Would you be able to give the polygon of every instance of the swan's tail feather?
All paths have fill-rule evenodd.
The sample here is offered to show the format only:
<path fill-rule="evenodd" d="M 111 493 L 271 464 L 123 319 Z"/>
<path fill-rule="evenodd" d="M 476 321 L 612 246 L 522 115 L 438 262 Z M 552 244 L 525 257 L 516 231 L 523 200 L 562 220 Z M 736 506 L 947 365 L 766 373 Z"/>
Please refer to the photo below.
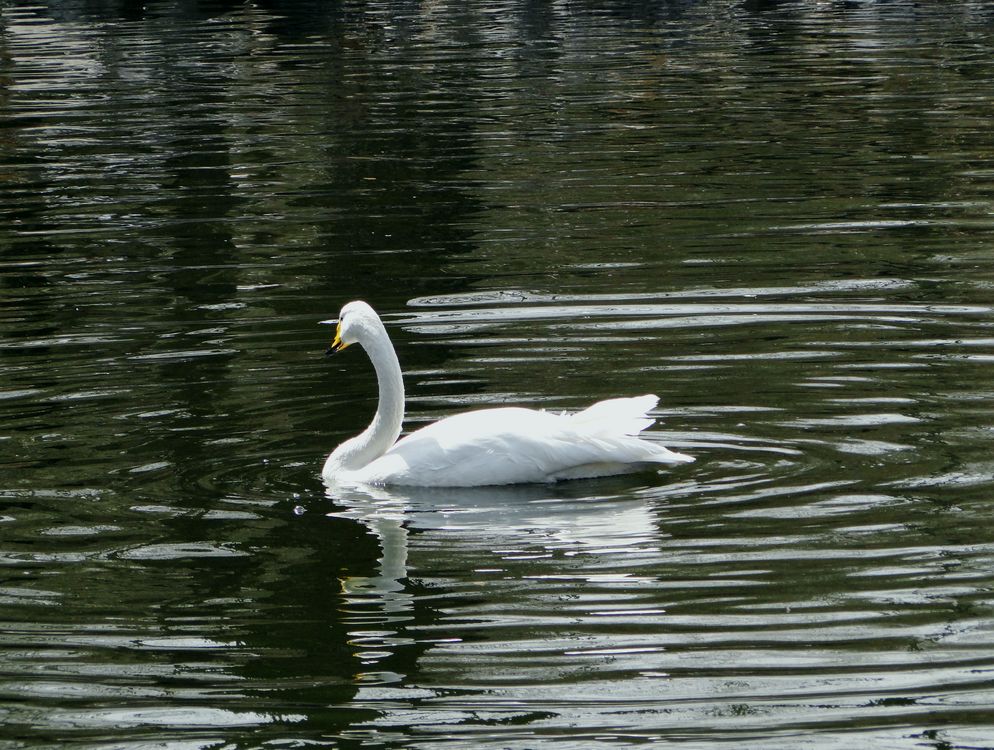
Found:
<path fill-rule="evenodd" d="M 586 409 L 573 415 L 571 419 L 578 429 L 596 434 L 620 434 L 634 436 L 653 425 L 655 420 L 646 414 L 658 404 L 658 397 L 650 394 L 637 397 L 608 399 L 597 402 Z"/>
<path fill-rule="evenodd" d="M 639 433 L 654 424 L 655 420 L 647 414 L 658 404 L 658 396 L 648 394 L 638 397 L 609 399 L 598 402 L 570 417 L 575 429 L 589 440 L 603 441 L 605 455 L 613 455 L 615 462 L 622 464 L 672 464 L 694 462 L 693 457 L 671 451 L 657 442 L 639 438 Z"/>

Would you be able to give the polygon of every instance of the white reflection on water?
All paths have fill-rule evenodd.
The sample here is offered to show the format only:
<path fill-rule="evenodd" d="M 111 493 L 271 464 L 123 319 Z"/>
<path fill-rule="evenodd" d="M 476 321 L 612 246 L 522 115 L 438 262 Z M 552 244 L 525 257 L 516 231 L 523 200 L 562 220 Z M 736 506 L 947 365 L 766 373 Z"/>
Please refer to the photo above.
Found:
<path fill-rule="evenodd" d="M 482 308 L 421 312 L 407 322 L 410 330 L 421 333 L 450 334 L 475 330 L 485 323 L 550 320 L 561 319 L 570 321 L 564 328 L 576 328 L 578 321 L 585 321 L 585 327 L 616 329 L 647 329 L 691 325 L 695 326 L 801 321 L 856 320 L 869 319 L 894 323 L 914 322 L 930 315 L 982 315 L 990 313 L 991 308 L 977 305 L 929 305 L 845 303 L 726 303 L 610 304 L 564 304 L 558 299 L 554 305 L 514 305 L 498 308 Z M 591 323 L 591 319 L 604 318 L 638 319 Z"/>
<path fill-rule="evenodd" d="M 658 533 L 646 496 L 565 498 L 561 489 L 551 485 L 525 485 L 477 488 L 427 488 L 345 487 L 330 484 L 326 494 L 340 509 L 327 515 L 355 520 L 363 525 L 377 538 L 381 552 L 376 573 L 371 576 L 350 576 L 341 580 L 349 621 L 360 627 L 349 632 L 358 657 L 367 666 L 391 654 L 391 647 L 411 641 L 398 635 L 397 624 L 410 619 L 416 596 L 408 590 L 410 532 L 440 531 L 443 540 L 468 542 L 474 546 L 484 543 L 502 560 L 510 561 L 582 554 L 609 555 L 643 555 L 660 553 Z M 371 632 L 368 627 L 377 622 L 388 629 Z M 499 572 L 494 568 L 480 573 Z M 600 581 L 604 574 L 593 574 Z"/>

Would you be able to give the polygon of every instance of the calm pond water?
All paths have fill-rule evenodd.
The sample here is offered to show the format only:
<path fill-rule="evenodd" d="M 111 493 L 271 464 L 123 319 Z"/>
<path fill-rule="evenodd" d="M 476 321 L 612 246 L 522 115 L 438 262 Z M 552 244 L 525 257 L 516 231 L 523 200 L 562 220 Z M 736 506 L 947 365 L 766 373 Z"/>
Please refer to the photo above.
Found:
<path fill-rule="evenodd" d="M 0 3 L 0 748 L 591 748 L 675 744 L 689 748 L 994 748 L 994 7 L 988 2 L 775 2 L 724 0 L 638 2 L 102 2 Z M 325 361 L 328 331 L 315 323 L 361 296 L 383 313 L 408 377 L 409 428 L 468 407 L 511 403 L 570 410 L 613 395 L 660 394 L 656 438 L 698 459 L 669 473 L 499 490 L 326 493 L 318 472 L 327 451 L 366 424 L 376 406 L 371 367 L 359 349 Z"/>

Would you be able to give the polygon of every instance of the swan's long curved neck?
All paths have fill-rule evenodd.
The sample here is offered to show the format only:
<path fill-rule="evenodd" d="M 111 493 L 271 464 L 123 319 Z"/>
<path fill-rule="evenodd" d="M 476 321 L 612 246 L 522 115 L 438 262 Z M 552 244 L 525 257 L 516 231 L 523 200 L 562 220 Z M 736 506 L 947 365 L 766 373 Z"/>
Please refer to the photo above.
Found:
<path fill-rule="evenodd" d="M 379 399 L 377 411 L 369 427 L 359 435 L 339 445 L 328 458 L 323 473 L 327 474 L 342 470 L 353 471 L 362 468 L 386 452 L 396 441 L 400 433 L 405 409 L 405 396 L 402 373 L 395 351 L 385 330 L 380 328 L 379 334 L 367 341 L 360 343 L 366 351 L 374 367 L 378 381 Z"/>

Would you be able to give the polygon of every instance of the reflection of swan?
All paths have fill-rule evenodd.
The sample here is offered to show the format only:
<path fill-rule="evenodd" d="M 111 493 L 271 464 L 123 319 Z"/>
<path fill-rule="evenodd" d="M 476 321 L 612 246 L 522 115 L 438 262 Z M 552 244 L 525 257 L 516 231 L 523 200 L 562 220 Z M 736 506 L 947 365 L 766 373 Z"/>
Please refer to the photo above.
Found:
<path fill-rule="evenodd" d="M 395 352 L 380 318 L 368 304 L 355 300 L 342 308 L 330 354 L 358 342 L 366 351 L 375 368 L 379 386 L 379 407 L 371 424 L 362 434 L 339 445 L 329 456 L 322 471 L 326 481 L 389 485 L 461 487 L 554 481 L 564 479 L 606 476 L 641 470 L 653 466 L 688 462 L 694 459 L 637 436 L 654 421 L 645 415 L 659 400 L 651 395 L 602 401 L 577 414 L 567 415 L 521 408 L 495 408 L 474 411 L 442 419 L 397 441 L 404 413 L 404 391 L 402 374 Z"/>
<path fill-rule="evenodd" d="M 634 560 L 659 552 L 660 536 L 650 502 L 619 480 L 604 480 L 595 488 L 609 492 L 601 497 L 582 494 L 591 484 L 581 486 L 537 484 L 470 488 L 433 488 L 328 485 L 327 495 L 337 508 L 327 515 L 359 522 L 376 537 L 381 550 L 376 571 L 342 578 L 343 616 L 356 657 L 365 665 L 381 664 L 401 646 L 423 638 L 423 633 L 411 632 L 420 587 L 411 581 L 411 575 L 439 569 L 466 571 L 497 566 L 492 572 L 518 557 L 560 559 L 579 554 L 604 556 L 607 566 L 594 565 L 590 578 L 625 577 L 629 574 L 617 571 L 620 556 L 627 554 Z M 552 562 L 553 575 L 575 575 L 571 566 Z"/>
<path fill-rule="evenodd" d="M 382 549 L 377 576 L 360 580 L 365 591 L 394 592 L 397 582 L 407 577 L 409 532 L 416 530 L 423 549 L 435 549 L 432 535 L 444 532 L 447 564 L 459 567 L 458 558 L 467 553 L 474 564 L 480 563 L 480 542 L 499 556 L 518 553 L 541 554 L 563 549 L 571 553 L 616 553 L 620 550 L 658 549 L 661 535 L 645 494 L 632 492 L 628 486 L 615 483 L 619 480 L 606 480 L 597 488 L 608 492 L 589 496 L 565 485 L 539 484 L 469 488 L 432 488 L 329 485 L 325 491 L 337 508 L 327 515 L 359 521 L 376 536 Z M 344 589 L 349 593 L 359 589 L 355 579 L 350 579 Z"/>
<path fill-rule="evenodd" d="M 326 494 L 339 509 L 328 515 L 359 521 L 375 534 L 382 546 L 381 573 L 396 578 L 402 577 L 407 555 L 397 553 L 407 540 L 406 530 L 442 531 L 464 540 L 480 538 L 511 547 L 536 545 L 553 548 L 567 547 L 589 551 L 658 545 L 660 533 L 646 498 L 624 484 L 605 484 L 598 487 L 606 494 L 587 495 L 565 485 L 530 484 L 468 488 L 440 488 L 353 486 L 327 485 Z"/>

